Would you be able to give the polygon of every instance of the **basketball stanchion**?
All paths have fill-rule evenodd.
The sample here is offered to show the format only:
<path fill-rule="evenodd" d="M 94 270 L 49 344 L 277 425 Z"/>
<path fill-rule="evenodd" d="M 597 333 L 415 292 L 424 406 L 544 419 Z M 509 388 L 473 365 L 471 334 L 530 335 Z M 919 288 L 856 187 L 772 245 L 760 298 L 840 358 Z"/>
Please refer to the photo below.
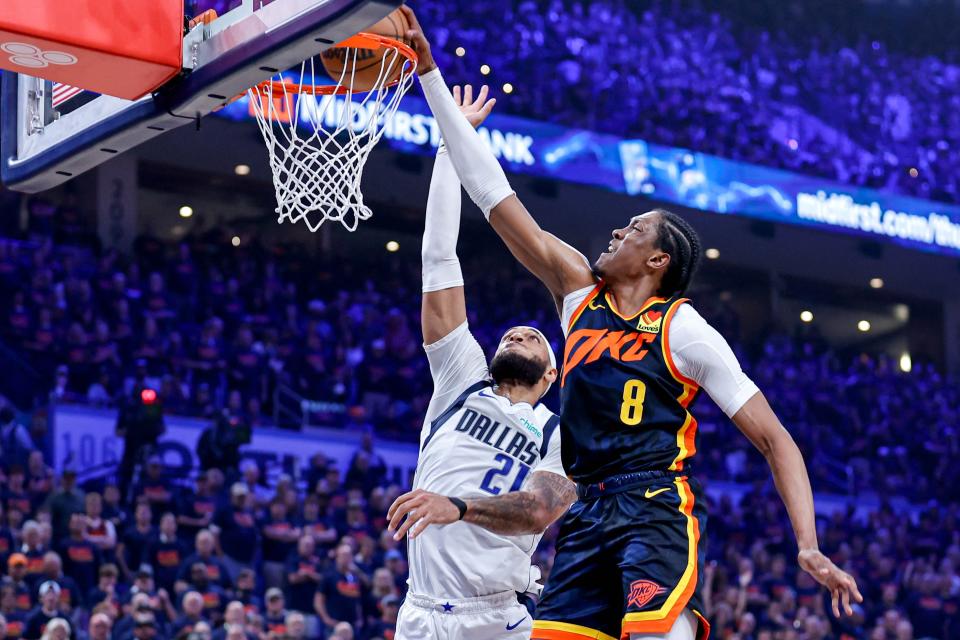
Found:
<path fill-rule="evenodd" d="M 303 61 L 298 82 L 288 78 L 282 73 L 251 88 L 248 93 L 255 116 L 267 147 L 277 202 L 278 222 L 303 222 L 314 233 L 327 221 L 338 221 L 350 232 L 373 214 L 364 203 L 361 185 L 363 169 L 371 151 L 383 135 L 385 125 L 395 114 L 403 97 L 413 84 L 418 57 L 411 47 L 393 38 L 370 33 L 359 33 L 336 46 L 336 56 L 343 64 L 335 84 L 316 85 L 314 73 L 318 70 L 313 58 Z M 369 61 L 379 55 L 379 63 Z M 375 76 L 370 72 L 379 69 Z"/>

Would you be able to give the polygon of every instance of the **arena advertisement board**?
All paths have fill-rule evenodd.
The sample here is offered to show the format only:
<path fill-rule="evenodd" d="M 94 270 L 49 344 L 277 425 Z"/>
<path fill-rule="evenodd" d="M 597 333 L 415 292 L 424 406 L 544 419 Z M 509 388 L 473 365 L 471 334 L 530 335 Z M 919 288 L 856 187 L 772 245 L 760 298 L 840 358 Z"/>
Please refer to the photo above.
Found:
<path fill-rule="evenodd" d="M 812 226 L 835 231 L 855 233 L 928 251 L 960 254 L 960 208 L 909 197 L 835 184 L 808 176 L 736 162 L 690 151 L 633 140 L 619 143 L 627 194 L 640 194 L 710 212 L 744 215 L 773 221 Z"/>
<path fill-rule="evenodd" d="M 108 468 L 119 461 L 123 452 L 123 440 L 115 435 L 116 411 L 73 405 L 55 405 L 52 412 L 52 462 L 58 475 L 68 463 L 82 474 Z M 242 457 L 256 460 L 264 468 L 278 472 L 285 471 L 295 476 L 295 467 L 307 467 L 310 457 L 322 452 L 345 473 L 361 441 L 361 432 L 330 429 L 311 429 L 307 434 L 282 429 L 258 427 L 254 429 L 251 444 L 241 447 Z M 181 471 L 185 475 L 198 468 L 197 444 L 203 430 L 210 425 L 209 421 L 176 416 L 166 416 L 166 432 L 160 441 L 159 452 L 166 466 L 175 473 Z M 389 479 L 407 486 L 411 483 L 418 456 L 416 444 L 377 440 L 374 448 L 387 464 Z"/>
<path fill-rule="evenodd" d="M 683 149 L 652 144 L 642 140 L 626 140 L 607 134 L 569 128 L 513 116 L 492 114 L 479 132 L 509 171 L 604 188 L 631 195 L 640 195 L 709 212 L 739 215 L 845 233 L 851 233 L 927 251 L 960 256 L 960 207 L 835 183 L 813 177 L 728 160 Z M 393 120 L 384 124 L 384 142 L 399 151 L 432 155 L 440 140 L 439 130 L 423 98 L 407 95 Z M 328 120 L 343 117 L 343 98 L 305 96 L 296 104 L 303 126 L 309 126 L 310 114 L 322 113 Z M 254 117 L 246 96 L 216 113 L 219 117 L 243 121 Z M 338 100 L 337 108 L 325 109 L 317 100 Z M 361 111 L 353 114 L 358 128 L 369 115 Z"/>

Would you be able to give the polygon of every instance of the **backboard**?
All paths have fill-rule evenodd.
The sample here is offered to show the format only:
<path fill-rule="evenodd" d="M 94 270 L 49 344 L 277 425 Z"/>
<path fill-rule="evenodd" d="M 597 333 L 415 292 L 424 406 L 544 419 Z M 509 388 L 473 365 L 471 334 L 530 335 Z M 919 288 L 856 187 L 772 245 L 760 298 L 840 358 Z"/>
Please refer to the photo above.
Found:
<path fill-rule="evenodd" d="M 183 72 L 154 93 L 134 101 L 97 94 L 23 74 L 4 71 L 0 91 L 0 179 L 9 188 L 32 194 L 55 186 L 172 129 L 190 125 L 198 126 L 200 119 L 271 76 L 296 65 L 377 22 L 401 4 L 400 0 L 240 0 L 239 6 L 209 22 L 200 21 L 185 32 L 183 43 Z"/>

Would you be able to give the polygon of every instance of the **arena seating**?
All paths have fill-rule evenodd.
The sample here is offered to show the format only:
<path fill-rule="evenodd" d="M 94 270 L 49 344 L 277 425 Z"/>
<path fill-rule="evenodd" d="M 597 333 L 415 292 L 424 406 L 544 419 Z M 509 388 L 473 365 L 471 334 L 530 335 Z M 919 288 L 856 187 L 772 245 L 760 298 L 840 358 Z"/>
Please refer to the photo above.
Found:
<path fill-rule="evenodd" d="M 431 387 L 417 329 L 419 273 L 416 262 L 384 258 L 333 267 L 295 253 L 271 254 L 253 246 L 237 251 L 226 242 L 196 241 L 175 246 L 141 237 L 133 261 L 47 240 L 0 240 L 0 293 L 8 303 L 1 320 L 4 346 L 45 370 L 42 394 L 56 400 L 109 405 L 124 397 L 138 378 L 155 383 L 166 411 L 210 417 L 225 408 L 257 427 L 270 422 L 273 388 L 287 384 L 310 396 L 352 407 L 343 429 L 371 425 L 381 437 L 415 439 Z M 735 344 L 746 368 L 766 393 L 806 454 L 815 488 L 825 492 L 879 497 L 878 508 L 838 513 L 821 521 L 820 541 L 833 558 L 857 575 L 868 599 L 852 623 L 830 620 L 822 594 L 794 571 L 792 535 L 762 459 L 707 398 L 697 408 L 702 438 L 696 473 L 706 482 L 753 487 L 737 501 L 729 497 L 709 511 L 710 614 L 720 638 L 937 637 L 958 632 L 956 500 L 952 489 L 960 478 L 943 453 L 955 449 L 960 387 L 928 366 L 905 375 L 881 357 L 842 361 L 821 339 L 775 334 L 761 344 Z M 36 614 L 42 574 L 59 581 L 65 616 L 78 628 L 87 628 L 94 612 L 106 612 L 119 638 L 137 637 L 138 620 L 157 620 L 157 638 L 187 637 L 185 628 L 204 636 L 202 619 L 216 629 L 224 617 L 242 619 L 249 637 L 302 637 L 322 627 L 314 617 L 313 590 L 328 594 L 328 633 L 341 621 L 350 622 L 356 638 L 388 638 L 395 602 L 404 590 L 403 548 L 383 533 L 385 508 L 403 487 L 378 485 L 378 474 L 327 474 L 325 456 L 316 456 L 306 476 L 328 480 L 295 488 L 264 486 L 248 468 L 250 511 L 242 509 L 220 470 L 208 473 L 200 494 L 183 487 L 158 499 L 146 480 L 135 486 L 135 506 L 125 508 L 112 481 L 92 489 L 104 497 L 83 499 L 66 478 L 54 478 L 38 452 L 30 457 L 22 487 L 16 469 L 27 456 L 5 461 L 0 552 L 8 574 L 20 558 L 12 554 L 35 532 L 41 543 L 27 542 L 27 580 L 5 591 L 0 612 L 15 625 Z M 488 264 L 478 255 L 465 259 L 473 331 L 489 351 L 510 324 L 533 321 L 558 340 L 554 311 L 537 284 L 512 265 Z M 736 338 L 738 317 L 711 291 L 693 292 L 698 307 L 727 335 Z M 291 583 L 298 529 L 315 539 L 317 580 Z M 219 524 L 219 555 L 197 551 L 212 580 L 193 574 L 194 556 L 198 530 Z M 345 596 L 336 586 L 355 571 L 358 591 Z M 117 535 L 103 532 L 96 514 L 100 502 Z M 537 558 L 548 566 L 552 535 L 548 535 Z M 306 614 L 306 620 L 281 616 L 283 607 Z M 200 613 L 184 589 L 200 591 Z M 255 582 L 239 572 L 244 565 L 257 568 Z M 374 444 L 369 469 L 383 468 Z M 279 605 L 271 586 L 281 588 L 287 604 Z M 929 477 L 911 472 L 919 464 L 930 470 Z M 342 624 L 336 638 L 350 637 Z"/>

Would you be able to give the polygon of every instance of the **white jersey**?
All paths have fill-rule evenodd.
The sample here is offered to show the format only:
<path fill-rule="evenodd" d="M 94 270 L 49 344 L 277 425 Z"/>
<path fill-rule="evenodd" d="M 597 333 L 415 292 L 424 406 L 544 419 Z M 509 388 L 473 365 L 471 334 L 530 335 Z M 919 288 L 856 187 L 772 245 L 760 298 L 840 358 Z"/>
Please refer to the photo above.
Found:
<path fill-rule="evenodd" d="M 561 462 L 559 419 L 542 405 L 515 403 L 493 392 L 485 355 L 465 323 L 436 343 L 425 346 L 435 386 L 420 438 L 420 455 L 413 487 L 445 495 L 467 498 L 483 498 L 521 490 L 533 472 L 545 471 L 565 476 Z M 409 543 L 410 592 L 432 598 L 468 598 L 510 591 L 525 592 L 533 588 L 539 572 L 531 567 L 530 557 L 539 542 L 540 535 L 504 536 L 460 521 L 446 526 L 430 526 Z"/>

